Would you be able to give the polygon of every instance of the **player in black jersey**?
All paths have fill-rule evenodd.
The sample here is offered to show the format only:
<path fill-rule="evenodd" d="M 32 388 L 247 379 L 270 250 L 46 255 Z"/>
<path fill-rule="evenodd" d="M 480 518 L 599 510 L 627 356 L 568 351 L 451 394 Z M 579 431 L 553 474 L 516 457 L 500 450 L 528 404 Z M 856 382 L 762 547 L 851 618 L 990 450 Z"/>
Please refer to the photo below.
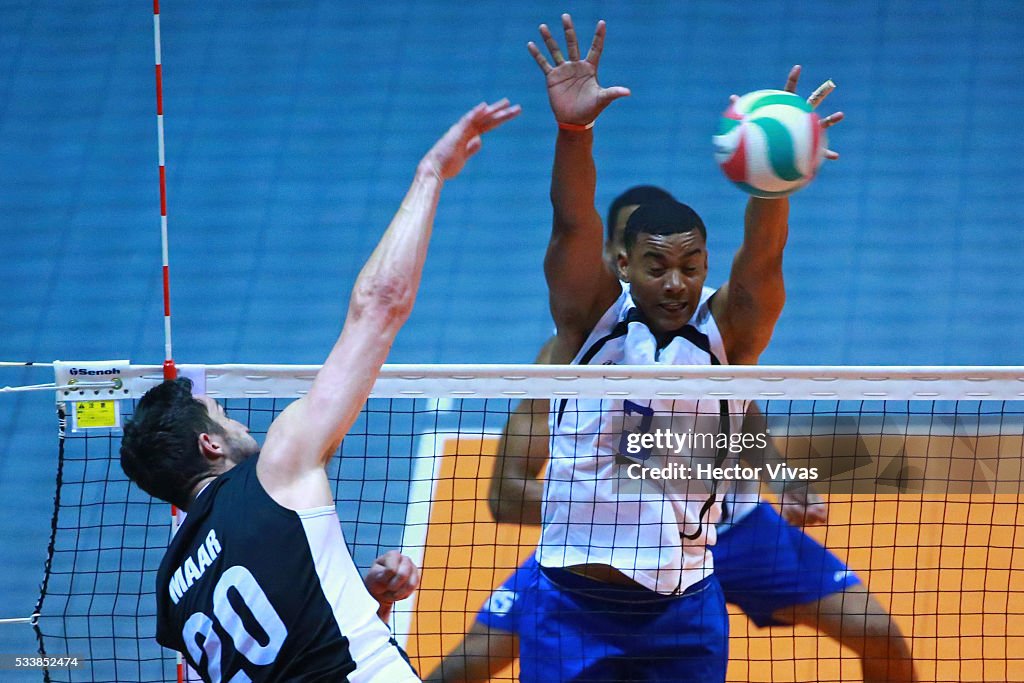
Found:
<path fill-rule="evenodd" d="M 188 512 L 164 558 L 157 576 L 157 641 L 181 652 L 205 681 L 337 681 L 387 683 L 419 680 L 394 643 L 352 561 L 342 535 L 325 467 L 361 410 L 396 335 L 410 313 L 419 283 L 442 183 L 456 176 L 481 145 L 481 136 L 517 115 L 521 109 L 504 101 L 476 106 L 451 127 L 419 163 L 413 182 L 399 210 L 354 285 L 343 330 L 306 396 L 290 404 L 270 426 L 262 449 L 242 424 L 228 417 L 220 404 L 206 396 L 192 397 L 188 380 L 166 381 L 146 393 L 124 430 L 121 452 L 122 469 L 145 491 Z M 369 577 L 385 600 L 399 597 L 408 586 L 400 562 L 389 567 L 386 555 Z"/>

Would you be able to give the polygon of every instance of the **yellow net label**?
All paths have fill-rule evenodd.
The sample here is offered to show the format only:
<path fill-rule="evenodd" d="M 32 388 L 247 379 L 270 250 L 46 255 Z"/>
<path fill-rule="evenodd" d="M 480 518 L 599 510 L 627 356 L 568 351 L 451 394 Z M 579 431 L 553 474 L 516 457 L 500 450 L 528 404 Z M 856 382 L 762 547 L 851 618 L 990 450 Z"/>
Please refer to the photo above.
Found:
<path fill-rule="evenodd" d="M 76 427 L 81 428 L 113 428 L 118 426 L 118 419 L 117 402 L 112 400 L 75 402 Z"/>

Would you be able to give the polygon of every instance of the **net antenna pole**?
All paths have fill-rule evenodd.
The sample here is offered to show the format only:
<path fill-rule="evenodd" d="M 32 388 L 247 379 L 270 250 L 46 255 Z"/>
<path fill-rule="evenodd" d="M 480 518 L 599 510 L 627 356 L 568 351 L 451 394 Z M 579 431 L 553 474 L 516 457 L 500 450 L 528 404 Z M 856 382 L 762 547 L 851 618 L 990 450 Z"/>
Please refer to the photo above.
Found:
<path fill-rule="evenodd" d="M 158 155 L 161 228 L 162 274 L 164 314 L 164 335 L 165 357 L 163 368 L 164 380 L 174 380 L 177 376 L 177 370 L 173 360 L 171 330 L 169 256 L 166 186 L 166 162 L 165 157 L 162 76 L 162 66 L 159 0 L 154 0 L 154 34 L 156 102 Z"/>
<path fill-rule="evenodd" d="M 164 335 L 165 359 L 163 363 L 163 376 L 165 380 L 173 380 L 177 378 L 177 369 L 173 360 L 171 326 L 169 256 L 166 180 L 162 79 L 162 66 L 159 0 L 153 0 L 153 22 L 154 38 L 156 106 L 158 155 L 162 268 L 162 283 L 164 318 Z M 176 677 L 178 683 L 183 683 L 185 679 L 184 662 L 179 651 L 176 655 Z M 176 534 L 179 524 L 177 507 L 171 505 L 171 538 Z"/>

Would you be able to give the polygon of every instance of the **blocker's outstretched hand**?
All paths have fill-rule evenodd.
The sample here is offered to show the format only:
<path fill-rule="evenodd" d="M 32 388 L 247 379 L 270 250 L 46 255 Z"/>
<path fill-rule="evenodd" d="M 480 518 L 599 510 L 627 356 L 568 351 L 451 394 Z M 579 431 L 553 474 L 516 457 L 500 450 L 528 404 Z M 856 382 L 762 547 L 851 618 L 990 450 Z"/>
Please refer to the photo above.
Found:
<path fill-rule="evenodd" d="M 601 88 L 597 80 L 597 70 L 604 43 L 606 28 L 604 20 L 598 22 L 589 51 L 585 59 L 581 59 L 578 41 L 571 18 L 568 14 L 562 14 L 562 21 L 568 56 L 566 61 L 547 24 L 540 24 L 539 31 L 554 64 L 548 62 L 535 43 L 529 41 L 528 49 L 545 75 L 550 104 L 557 122 L 574 126 L 589 126 L 608 105 L 616 99 L 630 95 L 629 89 L 622 87 Z"/>
<path fill-rule="evenodd" d="M 515 117 L 522 111 L 520 105 L 510 105 L 508 98 L 491 104 L 481 103 L 465 114 L 443 135 L 420 162 L 444 181 L 457 176 L 469 158 L 479 151 L 482 145 L 482 136 Z"/>
<path fill-rule="evenodd" d="M 830 79 L 820 86 L 806 99 L 812 109 L 817 107 L 835 88 L 835 84 Z M 796 93 L 797 86 L 802 66 L 794 65 L 791 69 L 784 89 L 788 92 Z M 842 111 L 820 118 L 820 125 L 822 129 L 826 129 L 840 122 L 845 117 Z M 834 160 L 839 158 L 839 154 L 831 149 L 827 149 L 824 154 L 827 159 Z"/>

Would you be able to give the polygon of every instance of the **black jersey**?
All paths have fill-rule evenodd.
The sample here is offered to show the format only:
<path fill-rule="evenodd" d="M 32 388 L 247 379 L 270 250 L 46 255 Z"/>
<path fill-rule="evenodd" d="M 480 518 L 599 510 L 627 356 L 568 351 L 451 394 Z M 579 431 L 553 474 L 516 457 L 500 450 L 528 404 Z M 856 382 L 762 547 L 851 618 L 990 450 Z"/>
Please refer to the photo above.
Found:
<path fill-rule="evenodd" d="M 376 615 L 377 604 L 367 592 L 347 550 L 334 506 L 293 512 L 274 501 L 258 481 L 255 456 L 216 478 L 197 497 L 165 554 L 157 576 L 157 641 L 184 654 L 192 667 L 207 681 L 243 682 L 292 681 L 347 681 L 359 664 L 360 671 L 351 681 L 361 680 L 384 659 L 398 657 L 387 627 Z"/>

